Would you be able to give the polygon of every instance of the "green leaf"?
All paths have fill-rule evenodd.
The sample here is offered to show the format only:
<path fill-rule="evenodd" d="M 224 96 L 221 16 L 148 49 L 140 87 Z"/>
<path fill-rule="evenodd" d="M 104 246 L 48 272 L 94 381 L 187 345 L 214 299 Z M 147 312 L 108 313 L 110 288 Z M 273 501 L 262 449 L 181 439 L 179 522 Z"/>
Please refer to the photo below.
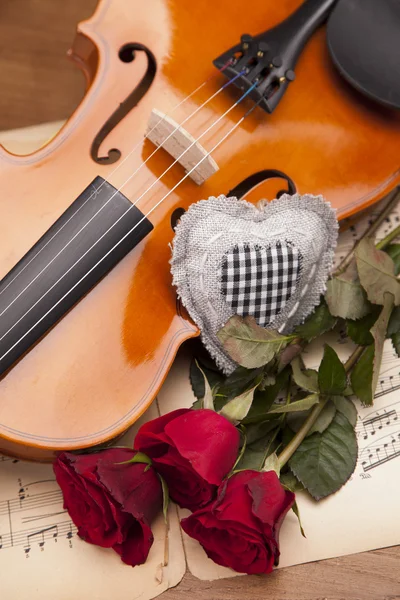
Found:
<path fill-rule="evenodd" d="M 239 364 L 249 369 L 260 367 L 270 362 L 295 336 L 282 336 L 277 332 L 272 330 L 259 327 L 253 317 L 249 316 L 243 318 L 235 314 L 216 335 L 231 358 Z"/>
<path fill-rule="evenodd" d="M 320 304 L 316 308 L 314 312 L 307 318 L 305 322 L 295 330 L 296 335 L 307 341 L 309 341 L 331 330 L 335 326 L 337 319 L 332 316 L 325 301 L 322 299 Z"/>
<path fill-rule="evenodd" d="M 341 394 L 347 386 L 347 379 L 344 366 L 338 357 L 336 353 L 327 343 L 324 347 L 324 354 L 318 372 L 318 382 L 321 393 L 327 395 L 332 395 Z"/>
<path fill-rule="evenodd" d="M 202 403 L 202 407 L 206 409 L 214 410 L 214 404 L 212 391 L 209 383 L 205 374 L 199 365 L 197 361 L 196 360 L 196 365 L 198 369 L 203 377 L 203 382 L 205 393 L 204 392 L 204 397 L 201 399 Z"/>
<path fill-rule="evenodd" d="M 325 405 L 314 424 L 309 431 L 308 436 L 314 433 L 322 433 L 329 427 L 333 420 L 336 414 L 336 408 L 333 402 L 328 401 Z"/>
<path fill-rule="evenodd" d="M 354 393 L 361 401 L 364 405 L 368 406 L 372 405 L 379 377 L 383 351 L 383 347 L 387 332 L 391 312 L 393 308 L 393 294 L 386 292 L 384 295 L 384 306 L 377 320 L 371 329 L 371 333 L 374 340 L 374 344 L 367 347 L 358 362 L 352 370 L 351 381 Z"/>
<path fill-rule="evenodd" d="M 398 357 L 400 358 L 400 305 L 399 307 L 395 307 L 392 311 L 389 322 L 388 326 L 387 335 L 391 339 L 393 347 Z"/>
<path fill-rule="evenodd" d="M 275 427 L 275 429 L 270 431 L 262 438 L 251 444 L 247 444 L 246 449 L 241 460 L 236 467 L 236 471 L 250 469 L 260 471 L 265 462 L 267 457 L 273 452 L 275 451 L 278 446 L 276 439 L 279 427 Z"/>
<path fill-rule="evenodd" d="M 308 433 L 306 438 L 316 432 L 322 433 L 331 423 L 336 413 L 336 406 L 330 401 L 326 403 L 326 404 Z M 287 422 L 290 428 L 295 432 L 299 431 L 311 412 L 308 411 L 301 411 L 303 412 L 288 414 Z"/>
<path fill-rule="evenodd" d="M 317 371 L 310 369 L 305 369 L 302 361 L 300 357 L 296 357 L 291 363 L 293 374 L 293 379 L 296 384 L 301 388 L 307 391 L 317 393 L 319 392 L 318 381 L 318 375 Z"/>
<path fill-rule="evenodd" d="M 239 424 L 238 428 L 237 428 L 240 434 L 241 440 L 241 444 L 238 456 L 232 469 L 231 468 L 231 473 L 233 473 L 240 462 L 246 450 L 247 446 L 247 435 L 245 427 Z"/>
<path fill-rule="evenodd" d="M 389 337 L 393 335 L 393 334 L 400 333 L 400 306 L 398 307 L 394 307 L 391 314 L 388 326 L 387 332 L 387 336 Z"/>
<path fill-rule="evenodd" d="M 384 306 L 377 320 L 371 329 L 371 333 L 374 340 L 374 344 L 368 347 L 359 360 L 352 372 L 351 379 L 353 390 L 357 397 L 367 406 L 372 405 L 378 381 L 382 359 L 383 351 L 383 347 L 387 332 L 391 313 L 393 308 L 394 297 L 390 292 L 384 292 Z"/>
<path fill-rule="evenodd" d="M 384 251 L 388 254 L 393 261 L 394 265 L 394 271 L 395 275 L 399 275 L 400 273 L 400 244 L 390 244 L 390 245 L 386 247 Z"/>
<path fill-rule="evenodd" d="M 269 471 L 275 471 L 279 478 L 280 474 L 280 467 L 279 460 L 277 455 L 274 451 L 266 458 L 263 465 L 261 470 L 266 472 Z"/>
<path fill-rule="evenodd" d="M 356 408 L 353 402 L 349 399 L 342 396 L 332 396 L 331 399 L 335 406 L 337 410 L 343 414 L 348 420 L 353 427 L 355 427 L 357 422 L 358 413 Z"/>
<path fill-rule="evenodd" d="M 289 369 L 287 368 L 276 376 L 276 384 L 269 386 L 263 391 L 256 390 L 253 403 L 249 412 L 244 422 L 246 424 L 255 423 L 263 421 L 267 418 L 273 418 L 274 415 L 268 416 L 268 412 L 281 390 L 286 387 L 289 379 Z"/>
<path fill-rule="evenodd" d="M 163 501 L 163 512 L 165 523 L 168 523 L 168 517 L 169 497 L 169 490 L 165 480 L 164 479 L 159 473 L 157 473 L 162 485 Z"/>
<path fill-rule="evenodd" d="M 290 442 L 293 438 L 295 434 L 293 432 L 290 428 L 286 423 L 287 418 L 290 416 L 299 414 L 301 413 L 288 413 L 285 420 L 285 424 L 281 430 L 281 442 L 283 447 L 286 447 Z"/>
<path fill-rule="evenodd" d="M 239 396 L 231 400 L 224 406 L 220 412 L 220 414 L 226 418 L 235 425 L 243 420 L 247 415 L 251 407 L 253 400 L 256 386 L 245 392 Z"/>
<path fill-rule="evenodd" d="M 400 358 L 400 333 L 395 333 L 397 334 L 393 334 L 391 337 L 392 344 L 397 356 Z"/>
<path fill-rule="evenodd" d="M 336 492 L 345 484 L 352 474 L 356 466 L 358 452 L 356 436 L 352 426 L 343 414 L 338 412 L 330 425 L 322 434 L 316 433 L 305 439 L 290 459 L 289 464 L 291 470 L 315 499 L 319 500 Z"/>
<path fill-rule="evenodd" d="M 116 464 L 128 464 L 135 463 L 146 464 L 150 466 L 152 465 L 152 461 L 150 457 L 149 457 L 145 454 L 141 452 L 136 452 L 136 453 L 130 460 L 122 462 Z"/>
<path fill-rule="evenodd" d="M 304 538 L 306 538 L 305 532 L 303 527 L 298 506 L 297 501 L 295 501 L 292 507 L 292 509 L 298 520 L 299 525 L 301 533 Z"/>
<path fill-rule="evenodd" d="M 239 367 L 234 371 L 218 385 L 217 391 L 219 395 L 224 396 L 229 400 L 238 396 L 248 389 L 255 386 L 257 383 L 262 381 L 263 377 L 263 368 L 252 369 L 248 369 L 244 367 Z"/>
<path fill-rule="evenodd" d="M 293 474 L 289 469 L 285 474 L 281 475 L 280 480 L 281 483 L 284 488 L 294 493 L 304 490 L 304 486 L 299 481 Z M 293 505 L 292 509 L 298 520 L 299 525 L 301 533 L 305 538 L 306 536 L 302 524 L 299 511 L 297 502 L 295 501 L 294 505 Z"/>
<path fill-rule="evenodd" d="M 358 272 L 361 284 L 366 292 L 370 303 L 384 305 L 384 296 L 386 292 L 390 292 L 394 297 L 395 306 L 400 304 L 400 283 L 395 276 L 394 263 L 388 254 L 376 248 L 373 241 L 368 238 L 364 238 L 358 245 L 355 252 Z"/>
<path fill-rule="evenodd" d="M 354 393 L 350 385 L 347 385 L 344 391 L 342 392 L 343 396 L 350 396 L 354 395 Z"/>
<path fill-rule="evenodd" d="M 373 343 L 374 340 L 370 331 L 371 328 L 376 321 L 379 315 L 381 310 L 381 306 L 373 306 L 371 312 L 364 317 L 356 321 L 347 320 L 347 333 L 350 338 L 358 345 L 367 346 Z"/>
<path fill-rule="evenodd" d="M 190 367 L 190 381 L 193 392 L 197 399 L 200 400 L 204 398 L 205 394 L 205 383 L 204 378 L 206 378 L 212 390 L 224 380 L 224 376 L 214 366 L 211 360 L 206 360 L 198 358 L 193 358 Z"/>
<path fill-rule="evenodd" d="M 295 412 L 307 410 L 319 402 L 319 398 L 318 394 L 311 394 L 305 398 L 288 404 L 282 405 L 275 405 L 269 412 L 269 414 L 278 414 Z"/>
<path fill-rule="evenodd" d="M 325 295 L 325 299 L 332 315 L 345 319 L 360 319 L 369 312 L 370 308 L 366 295 L 359 281 L 357 272 L 352 264 L 342 275 L 333 278 L 327 282 L 327 291 Z"/>
<path fill-rule="evenodd" d="M 394 298 L 392 294 L 388 292 L 384 292 L 384 306 L 377 320 L 371 329 L 371 333 L 374 339 L 374 348 L 375 348 L 373 364 L 372 395 L 374 396 L 378 382 L 380 373 L 382 360 L 384 343 L 386 338 L 389 321 L 393 308 Z"/>
<path fill-rule="evenodd" d="M 263 421 L 263 422 L 251 424 L 246 426 L 245 429 L 247 444 L 250 445 L 267 436 L 271 431 L 277 427 L 277 422 L 274 418 L 273 420 Z"/>
<path fill-rule="evenodd" d="M 280 476 L 280 481 L 283 486 L 288 490 L 294 493 L 304 490 L 304 486 L 295 476 L 289 469 L 287 472 Z"/>
<path fill-rule="evenodd" d="M 369 406 L 373 404 L 372 379 L 373 381 L 373 368 L 375 349 L 373 345 L 367 347 L 356 364 L 351 373 L 351 383 L 354 393 L 364 405 Z"/>

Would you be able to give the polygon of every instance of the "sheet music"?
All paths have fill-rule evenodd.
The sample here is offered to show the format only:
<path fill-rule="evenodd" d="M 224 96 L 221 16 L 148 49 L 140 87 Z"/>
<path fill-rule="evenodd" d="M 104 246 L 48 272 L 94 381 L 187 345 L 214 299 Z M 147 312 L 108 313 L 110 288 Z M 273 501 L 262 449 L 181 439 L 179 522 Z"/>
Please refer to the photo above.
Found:
<path fill-rule="evenodd" d="M 166 528 L 162 514 L 152 527 L 155 540 L 146 564 L 133 568 L 124 565 L 113 551 L 96 547 L 82 541 L 77 535 L 77 530 L 63 507 L 62 493 L 55 480 L 51 465 L 30 463 L 0 456 L 0 596 L 2 600 L 66 600 L 86 598 L 93 600 L 127 600 L 132 599 L 150 600 L 181 580 L 186 568 L 176 507 L 170 505 L 169 555 L 172 559 L 164 566 L 164 549 Z M 143 419 L 118 443 L 131 445 L 134 433 Z M 159 414 L 155 403 L 146 414 L 147 419 L 155 418 Z"/>

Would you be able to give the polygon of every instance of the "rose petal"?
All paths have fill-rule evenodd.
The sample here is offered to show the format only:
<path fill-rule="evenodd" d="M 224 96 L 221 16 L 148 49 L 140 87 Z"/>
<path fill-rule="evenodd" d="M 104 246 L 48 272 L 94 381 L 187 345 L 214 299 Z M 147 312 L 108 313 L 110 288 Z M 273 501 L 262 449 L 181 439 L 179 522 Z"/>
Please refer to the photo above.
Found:
<path fill-rule="evenodd" d="M 165 434 L 165 427 L 169 422 L 190 411 L 190 409 L 178 409 L 167 414 L 152 420 L 142 425 L 136 435 L 134 442 L 134 449 L 143 452 L 152 458 L 159 457 L 165 452 L 166 452 L 170 441 Z"/>
<path fill-rule="evenodd" d="M 112 496 L 118 501 L 124 511 L 130 513 L 136 518 L 150 523 L 162 507 L 163 500 L 162 487 L 159 478 L 153 469 L 149 468 L 147 464 L 136 463 L 126 464 L 116 464 L 110 459 L 122 458 L 117 455 L 112 456 L 108 455 L 107 460 L 100 459 L 98 463 L 97 470 L 99 479 Z"/>
<path fill-rule="evenodd" d="M 238 431 L 226 418 L 211 410 L 205 409 L 189 410 L 169 422 L 165 427 L 165 432 L 170 439 L 181 456 L 189 460 L 194 470 L 198 473 L 209 483 L 219 485 L 232 468 L 237 457 L 240 439 L 240 435 Z"/>
<path fill-rule="evenodd" d="M 275 528 L 277 534 L 281 524 L 285 516 L 294 503 L 295 499 L 295 494 L 283 488 L 276 473 L 272 471 L 267 472 L 259 473 L 257 477 L 248 482 L 248 488 L 253 500 L 252 512 L 261 522 L 267 525 L 271 528 Z"/>
<path fill-rule="evenodd" d="M 157 470 L 165 480 L 169 489 L 171 499 L 175 502 L 182 508 L 187 508 L 191 510 L 196 510 L 204 506 L 216 497 L 217 490 L 217 486 L 210 484 L 194 471 L 190 464 L 186 459 L 182 458 L 174 448 L 169 448 L 167 454 L 160 458 L 154 460 L 154 465 Z"/>
<path fill-rule="evenodd" d="M 254 541 L 250 541 L 242 533 L 235 530 L 234 523 L 228 528 L 211 514 L 206 508 L 203 512 L 199 511 L 181 521 L 181 526 L 185 532 L 201 544 L 210 558 L 215 562 L 223 566 L 232 568 L 236 571 L 251 574 L 268 573 L 272 570 L 274 560 L 261 535 Z"/>
<path fill-rule="evenodd" d="M 64 498 L 64 506 L 68 511 L 73 521 L 78 528 L 78 534 L 86 541 L 104 547 L 110 547 L 124 538 L 124 530 L 126 526 L 126 517 L 99 481 L 95 472 L 96 464 L 94 458 L 100 455 L 75 455 L 68 453 L 62 453 L 54 464 L 54 471 L 58 482 L 63 492 Z"/>
<path fill-rule="evenodd" d="M 123 543 L 113 546 L 113 549 L 120 555 L 123 562 L 132 566 L 143 564 L 146 560 L 154 540 L 152 532 L 149 526 L 144 523 L 133 521 L 125 539 Z"/>

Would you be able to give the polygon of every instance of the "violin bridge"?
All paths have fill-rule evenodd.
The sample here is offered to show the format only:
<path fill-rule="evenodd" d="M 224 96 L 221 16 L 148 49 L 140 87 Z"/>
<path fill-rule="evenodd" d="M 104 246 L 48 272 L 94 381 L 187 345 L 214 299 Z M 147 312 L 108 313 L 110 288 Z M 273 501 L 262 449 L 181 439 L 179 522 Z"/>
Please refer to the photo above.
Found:
<path fill-rule="evenodd" d="M 153 109 L 149 121 L 146 136 L 151 142 L 157 146 L 161 146 L 165 150 L 190 174 L 189 176 L 197 185 L 201 185 L 212 175 L 220 169 L 214 159 L 210 156 L 200 143 L 196 141 L 190 133 L 169 117 L 156 109 Z"/>

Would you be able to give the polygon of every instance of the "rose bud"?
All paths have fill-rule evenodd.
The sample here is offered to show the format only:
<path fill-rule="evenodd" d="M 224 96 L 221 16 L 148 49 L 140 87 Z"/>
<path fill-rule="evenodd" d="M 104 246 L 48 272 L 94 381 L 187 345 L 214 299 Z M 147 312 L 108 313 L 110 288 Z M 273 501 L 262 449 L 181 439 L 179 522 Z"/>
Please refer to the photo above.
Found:
<path fill-rule="evenodd" d="M 224 417 L 211 410 L 205 409 L 196 410 L 188 409 L 179 409 L 144 424 L 139 430 L 134 443 L 135 449 L 144 453 L 152 459 L 154 467 L 166 481 L 171 498 L 182 507 L 194 510 L 204 506 L 215 498 L 218 487 L 234 465 L 238 454 L 240 435 L 237 429 Z"/>
<path fill-rule="evenodd" d="M 278 539 L 280 526 L 286 514 L 294 503 L 295 495 L 282 487 L 275 471 L 263 472 L 247 470 L 236 474 L 223 483 L 219 490 L 217 499 L 209 506 L 194 513 L 181 521 L 182 528 L 191 537 L 199 541 L 209 557 L 218 564 L 248 574 L 269 573 L 278 562 L 280 553 Z"/>
<path fill-rule="evenodd" d="M 87 542 L 103 547 L 112 548 L 121 556 L 122 561 L 132 566 L 144 563 L 147 557 L 153 542 L 153 537 L 150 524 L 162 507 L 162 488 L 158 475 L 149 465 L 140 463 L 120 464 L 130 460 L 136 453 L 129 449 L 112 448 L 94 454 L 78 455 L 67 453 L 60 454 L 54 464 L 55 475 L 64 497 L 64 505 L 78 529 L 79 536 Z"/>

